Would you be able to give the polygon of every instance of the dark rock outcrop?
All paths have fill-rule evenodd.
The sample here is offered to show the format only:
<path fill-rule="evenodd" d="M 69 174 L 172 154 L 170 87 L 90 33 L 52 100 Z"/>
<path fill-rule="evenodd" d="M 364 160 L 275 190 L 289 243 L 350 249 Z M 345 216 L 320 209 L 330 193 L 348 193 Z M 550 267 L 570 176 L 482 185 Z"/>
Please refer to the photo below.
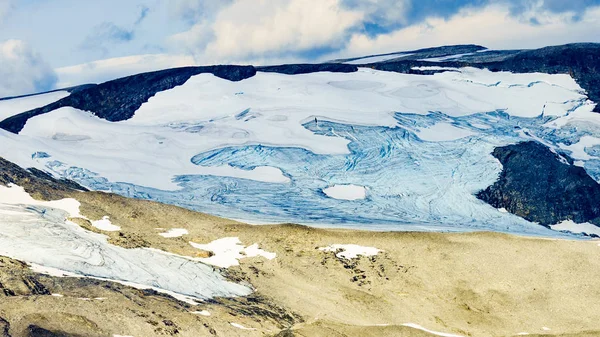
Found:
<path fill-rule="evenodd" d="M 336 63 L 351 62 L 374 57 L 389 56 L 390 58 L 384 61 L 378 63 L 384 63 L 402 60 L 411 60 L 413 61 L 421 59 L 442 57 L 462 54 L 473 53 L 487 49 L 479 45 L 469 44 L 467 45 L 454 45 L 435 47 L 406 51 L 392 53 L 363 56 L 355 58 L 333 60 L 330 62 Z M 397 59 L 392 57 L 398 55 Z"/>
<path fill-rule="evenodd" d="M 502 163 L 503 169 L 497 182 L 483 191 L 477 194 L 478 198 L 497 208 L 504 208 L 511 213 L 542 225 L 547 226 L 559 223 L 565 220 L 572 220 L 578 223 L 590 222 L 600 226 L 600 186 L 583 168 L 573 165 L 570 158 L 554 153 L 547 147 L 537 142 L 524 142 L 518 144 L 495 148 L 492 155 Z"/>
<path fill-rule="evenodd" d="M 1 317 L 0 318 L 0 337 L 11 337 L 10 332 L 10 323 Z"/>
<path fill-rule="evenodd" d="M 35 325 L 29 325 L 27 329 L 30 337 L 79 337 L 76 335 L 69 334 L 62 332 L 51 331 Z"/>
<path fill-rule="evenodd" d="M 257 70 L 261 72 L 269 72 L 292 75 L 299 74 L 303 74 L 319 72 L 326 72 L 349 73 L 358 71 L 358 67 L 354 65 L 347 64 L 331 63 L 324 63 L 322 64 L 296 64 L 286 65 L 268 66 L 258 67 Z"/>
<path fill-rule="evenodd" d="M 17 165 L 0 157 L 0 185 L 16 184 L 24 188 L 27 192 L 40 199 L 47 200 L 52 200 L 63 197 L 63 192 L 70 192 L 74 190 L 87 191 L 87 189 L 73 181 L 65 179 L 57 179 L 44 172 L 34 168 L 28 170 L 24 169 Z"/>

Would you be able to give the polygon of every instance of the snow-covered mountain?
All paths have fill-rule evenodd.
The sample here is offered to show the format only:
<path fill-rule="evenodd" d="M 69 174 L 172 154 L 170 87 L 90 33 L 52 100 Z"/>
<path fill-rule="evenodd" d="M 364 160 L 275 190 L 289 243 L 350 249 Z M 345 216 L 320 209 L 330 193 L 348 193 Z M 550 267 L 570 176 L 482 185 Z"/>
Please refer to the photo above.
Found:
<path fill-rule="evenodd" d="M 0 156 L 25 168 L 33 167 L 57 177 L 67 178 L 93 190 L 108 191 L 130 197 L 154 200 L 216 215 L 259 223 L 285 222 L 382 230 L 440 230 L 457 231 L 488 230 L 540 236 L 570 236 L 560 230 L 600 234 L 600 161 L 600 107 L 594 103 L 600 99 L 600 44 L 578 44 L 532 50 L 494 51 L 478 46 L 452 46 L 354 58 L 323 63 L 263 67 L 239 66 L 186 67 L 136 75 L 96 85 L 86 85 L 49 93 L 0 100 Z"/>

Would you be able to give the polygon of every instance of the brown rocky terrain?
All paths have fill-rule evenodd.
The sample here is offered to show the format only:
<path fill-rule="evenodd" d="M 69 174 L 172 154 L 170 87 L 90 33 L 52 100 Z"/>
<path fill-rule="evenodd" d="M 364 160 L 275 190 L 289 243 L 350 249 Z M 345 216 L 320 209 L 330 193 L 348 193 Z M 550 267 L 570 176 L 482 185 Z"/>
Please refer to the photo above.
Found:
<path fill-rule="evenodd" d="M 515 336 L 523 332 L 535 336 L 600 336 L 600 248 L 597 241 L 571 241 L 521 237 L 492 233 L 447 234 L 439 233 L 390 233 L 318 229 L 295 225 L 254 226 L 194 212 L 173 206 L 125 198 L 105 193 L 73 190 L 73 186 L 35 175 L 5 164 L 0 183 L 18 183 L 36 197 L 50 199 L 71 197 L 81 201 L 81 213 L 92 220 L 108 216 L 113 224 L 122 227 L 119 232 L 105 232 L 110 243 L 128 248 L 148 247 L 191 257 L 206 257 L 211 253 L 193 248 L 188 242 L 203 243 L 226 237 L 238 237 L 245 246 L 257 243 L 261 249 L 278 254 L 272 261 L 261 257 L 241 259 L 240 264 L 220 271 L 230 279 L 248 281 L 256 290 L 250 297 L 229 299 L 215 299 L 196 307 L 151 291 L 143 291 L 114 283 L 82 278 L 59 278 L 33 273 L 25 263 L 0 257 L 0 336 L 243 336 L 432 336 L 432 334 L 404 325 L 411 322 L 433 331 L 461 336 Z M 345 259 L 319 249 L 334 244 L 354 244 L 381 249 L 380 253 L 374 256 Z M 189 234 L 174 238 L 165 238 L 157 234 L 173 228 L 185 228 Z M 83 228 L 100 232 L 87 221 L 74 219 Z M 196 314 L 205 309 L 211 316 Z"/>

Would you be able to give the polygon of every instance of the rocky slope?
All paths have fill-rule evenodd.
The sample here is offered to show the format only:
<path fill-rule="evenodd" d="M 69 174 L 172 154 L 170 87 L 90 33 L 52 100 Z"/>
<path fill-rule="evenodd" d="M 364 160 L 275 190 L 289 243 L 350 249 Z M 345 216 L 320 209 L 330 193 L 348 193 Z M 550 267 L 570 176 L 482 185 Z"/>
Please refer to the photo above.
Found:
<path fill-rule="evenodd" d="M 0 257 L 0 277 L 1 289 L 0 314 L 6 334 L 13 337 L 30 336 L 108 336 L 116 335 L 153 336 L 430 336 L 425 330 L 462 336 L 515 336 L 522 332 L 550 336 L 592 336 L 600 333 L 600 326 L 595 317 L 599 311 L 600 264 L 598 242 L 536 239 L 489 233 L 458 234 L 424 233 L 386 233 L 317 229 L 293 225 L 253 226 L 205 215 L 173 206 L 121 197 L 105 193 L 80 191 L 65 185 L 61 188 L 51 187 L 53 183 L 13 166 L 5 165 L 4 174 L 16 183 L 28 184 L 28 190 L 50 198 L 73 197 L 81 202 L 83 215 L 93 219 L 106 214 L 120 229 L 117 233 L 107 232 L 113 244 L 129 247 L 134 237 L 145 242 L 144 246 L 192 257 L 207 256 L 188 242 L 205 243 L 226 237 L 238 237 L 243 244 L 257 243 L 261 248 L 278 254 L 272 261 L 259 257 L 239 259 L 240 265 L 218 269 L 231 280 L 242 280 L 251 283 L 255 292 L 247 297 L 213 300 L 194 306 L 151 291 L 140 290 L 109 282 L 84 278 L 56 277 L 37 274 L 24 263 Z M 380 249 L 376 256 L 344 255 L 343 248 L 328 252 L 321 249 L 337 244 L 352 244 Z M 171 228 L 185 228 L 188 234 L 172 237 L 158 235 Z"/>

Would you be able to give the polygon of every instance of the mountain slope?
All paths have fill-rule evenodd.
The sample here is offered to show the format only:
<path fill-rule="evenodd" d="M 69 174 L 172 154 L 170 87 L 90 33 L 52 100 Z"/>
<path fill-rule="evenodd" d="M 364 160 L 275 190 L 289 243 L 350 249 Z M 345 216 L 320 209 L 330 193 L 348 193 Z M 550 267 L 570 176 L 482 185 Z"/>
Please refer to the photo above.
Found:
<path fill-rule="evenodd" d="M 509 201 L 521 205 L 519 213 L 512 207 L 501 207 L 524 218 L 497 209 L 499 202 L 484 203 L 475 196 L 494 184 L 504 168 L 491 154 L 497 148 L 521 142 L 536 141 L 552 151 L 572 158 L 570 165 L 582 166 L 589 180 L 600 178 L 600 152 L 592 150 L 600 143 L 595 89 L 597 45 L 578 44 L 527 51 L 488 51 L 479 46 L 454 46 L 406 52 L 404 57 L 364 65 L 339 63 L 251 67 L 224 66 L 175 69 L 133 76 L 82 89 L 46 106 L 4 119 L 0 126 L 19 134 L 4 132 L 0 154 L 24 167 L 34 167 L 58 177 L 70 178 L 88 189 L 110 191 L 126 196 L 158 201 L 230 218 L 262 223 L 282 222 L 392 230 L 430 229 L 459 231 L 490 230 L 532 235 L 565 237 L 532 222 L 541 218 L 523 216 L 547 203 L 544 190 L 535 197 Z M 593 218 L 577 216 L 569 205 L 563 205 L 545 225 L 573 220 L 585 224 Z M 519 196 L 523 192 L 514 188 L 503 195 Z M 327 191 L 343 191 L 337 197 Z M 513 188 L 527 185 L 517 182 Z"/>

